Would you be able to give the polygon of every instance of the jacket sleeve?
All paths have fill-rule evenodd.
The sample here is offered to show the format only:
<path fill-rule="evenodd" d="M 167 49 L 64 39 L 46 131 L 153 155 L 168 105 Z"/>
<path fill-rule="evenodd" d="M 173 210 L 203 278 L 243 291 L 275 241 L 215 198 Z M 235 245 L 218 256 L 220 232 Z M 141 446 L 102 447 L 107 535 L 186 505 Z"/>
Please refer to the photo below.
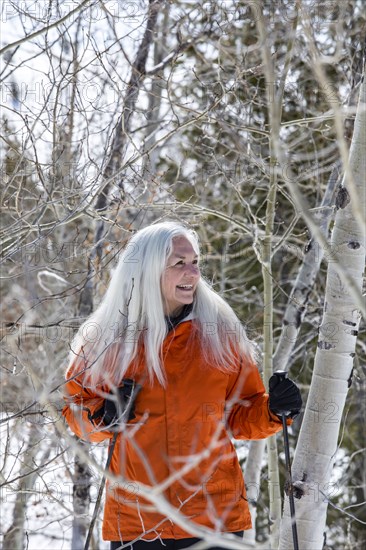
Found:
<path fill-rule="evenodd" d="M 103 396 L 96 393 L 85 387 L 82 382 L 82 375 L 78 376 L 76 367 L 68 370 L 65 388 L 65 395 L 64 397 L 66 404 L 63 409 L 62 413 L 71 430 L 80 438 L 86 441 L 95 442 L 100 442 L 113 436 L 112 432 L 106 430 L 101 421 L 93 419 L 93 416 L 102 408 L 104 400 Z"/>
<path fill-rule="evenodd" d="M 239 371 L 231 375 L 227 389 L 226 401 L 226 405 L 225 409 L 226 413 L 227 425 L 234 438 L 252 440 L 262 439 L 274 434 L 282 429 L 282 422 L 278 417 L 270 412 L 268 405 L 268 394 L 265 393 L 265 389 L 257 367 L 254 363 L 247 361 L 241 361 Z M 287 424 L 291 424 L 290 420 Z"/>

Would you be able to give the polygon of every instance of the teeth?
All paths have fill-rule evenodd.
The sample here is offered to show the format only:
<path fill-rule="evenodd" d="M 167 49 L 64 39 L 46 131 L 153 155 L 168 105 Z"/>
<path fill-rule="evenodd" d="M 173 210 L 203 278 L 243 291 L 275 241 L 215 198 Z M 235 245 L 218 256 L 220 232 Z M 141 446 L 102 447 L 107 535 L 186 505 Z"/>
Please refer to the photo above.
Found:
<path fill-rule="evenodd" d="M 191 285 L 178 285 L 178 288 L 191 289 L 194 287 Z"/>

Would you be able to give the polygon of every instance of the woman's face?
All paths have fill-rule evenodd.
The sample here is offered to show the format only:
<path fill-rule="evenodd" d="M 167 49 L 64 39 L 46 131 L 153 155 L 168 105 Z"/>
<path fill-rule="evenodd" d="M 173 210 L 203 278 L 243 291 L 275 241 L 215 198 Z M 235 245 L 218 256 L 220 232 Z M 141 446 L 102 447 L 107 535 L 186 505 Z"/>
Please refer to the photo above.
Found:
<path fill-rule="evenodd" d="M 173 247 L 171 255 L 167 258 L 167 264 L 162 276 L 161 285 L 165 315 L 174 316 L 179 314 L 184 305 L 193 303 L 194 293 L 200 278 L 200 271 L 198 265 L 198 257 L 190 241 L 184 235 L 173 238 L 172 243 Z"/>

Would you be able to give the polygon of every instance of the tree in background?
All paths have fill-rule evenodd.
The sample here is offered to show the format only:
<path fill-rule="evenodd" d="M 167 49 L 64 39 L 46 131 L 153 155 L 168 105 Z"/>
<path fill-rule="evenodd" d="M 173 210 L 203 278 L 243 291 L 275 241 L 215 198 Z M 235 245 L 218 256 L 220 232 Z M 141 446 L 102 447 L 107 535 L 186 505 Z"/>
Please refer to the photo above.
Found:
<path fill-rule="evenodd" d="M 3 318 L 3 427 L 9 426 L 3 471 L 4 498 L 12 503 L 16 492 L 26 496 L 7 522 L 21 540 L 25 532 L 36 548 L 36 526 L 50 525 L 43 533 L 55 537 L 54 522 L 78 524 L 70 493 L 84 482 L 81 543 L 86 529 L 85 517 L 99 477 L 81 466 L 81 481 L 71 469 L 65 491 L 60 491 L 62 475 L 55 474 L 69 464 L 70 454 L 77 449 L 64 435 L 61 445 L 46 403 L 60 407 L 64 365 L 73 331 L 101 297 L 120 249 L 131 231 L 157 218 L 176 217 L 190 222 L 199 232 L 204 245 L 204 273 L 246 321 L 250 335 L 263 353 L 267 379 L 272 368 L 285 368 L 301 385 L 305 396 L 313 378 L 313 365 L 318 341 L 316 328 L 321 327 L 328 261 L 334 261 L 334 249 L 328 240 L 342 193 L 336 188 L 346 167 L 364 55 L 365 17 L 360 0 L 338 3 L 298 2 L 298 10 L 284 2 L 160 2 L 155 26 L 148 31 L 152 2 L 129 3 L 127 7 L 118 2 L 82 2 L 74 8 L 54 0 L 35 14 L 21 3 L 6 4 L 2 15 L 12 27 L 21 22 L 19 41 L 9 40 L 2 49 L 5 62 L 2 76 L 4 93 L 2 179 Z M 357 338 L 355 368 L 334 474 L 322 490 L 335 506 L 329 509 L 327 535 L 328 544 L 354 548 L 363 544 L 364 458 L 360 402 L 364 403 L 364 371 L 359 357 L 364 348 L 362 338 Z M 281 516 L 280 487 L 284 481 L 282 442 L 278 438 L 280 471 L 276 473 L 277 457 L 272 455 L 270 476 L 249 478 L 257 511 L 256 539 L 276 548 Z M 324 408 L 334 401 L 327 385 L 317 403 Z M 254 462 L 245 446 L 238 449 L 248 467 Z M 301 422 L 296 420 L 290 442 L 295 445 Z M 81 448 L 77 454 L 80 466 L 89 462 Z M 268 462 L 262 447 L 254 460 Z M 361 224 L 353 201 L 347 207 Z M 34 509 L 39 518 L 26 524 Z M 269 543 L 269 516 L 274 526 Z M 143 50 L 144 35 L 151 50 Z M 54 507 L 42 505 L 47 497 Z M 96 456 L 95 467 L 104 460 Z"/>

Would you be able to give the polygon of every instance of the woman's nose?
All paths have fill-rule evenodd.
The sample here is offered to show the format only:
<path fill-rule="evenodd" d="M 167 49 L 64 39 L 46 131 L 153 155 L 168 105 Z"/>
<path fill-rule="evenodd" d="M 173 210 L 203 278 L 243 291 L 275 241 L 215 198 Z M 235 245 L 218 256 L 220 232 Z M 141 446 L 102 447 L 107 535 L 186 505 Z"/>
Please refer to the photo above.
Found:
<path fill-rule="evenodd" d="M 196 264 L 186 264 L 186 272 L 193 275 L 197 275 L 200 273 L 199 266 Z"/>

